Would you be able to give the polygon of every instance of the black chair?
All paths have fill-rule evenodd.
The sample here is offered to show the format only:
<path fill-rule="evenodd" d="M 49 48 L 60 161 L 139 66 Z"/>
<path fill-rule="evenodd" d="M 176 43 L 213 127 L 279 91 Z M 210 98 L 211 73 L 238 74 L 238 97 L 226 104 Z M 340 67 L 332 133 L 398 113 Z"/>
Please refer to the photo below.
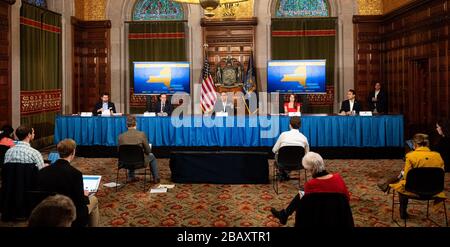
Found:
<path fill-rule="evenodd" d="M 301 170 L 304 169 L 302 165 L 302 160 L 305 153 L 305 149 L 300 146 L 285 146 L 280 148 L 278 152 L 278 156 L 274 163 L 273 178 L 273 188 L 278 195 L 278 181 L 282 180 L 280 170 L 279 170 L 282 165 L 282 169 L 286 171 L 293 171 L 297 170 L 299 174 L 298 181 L 299 179 L 299 189 L 301 186 Z M 307 178 L 306 169 L 305 172 L 305 182 Z M 293 178 L 296 179 L 298 178 Z"/>
<path fill-rule="evenodd" d="M 346 196 L 341 193 L 311 193 L 305 195 L 300 201 L 296 211 L 295 222 L 295 227 L 315 227 L 320 228 L 327 227 L 354 228 L 354 222 L 350 205 Z"/>
<path fill-rule="evenodd" d="M 118 183 L 119 171 L 122 169 L 127 169 L 125 170 L 134 169 L 132 170 L 144 169 L 144 173 L 136 173 L 136 175 L 140 174 L 144 174 L 143 184 L 143 188 L 145 192 L 146 178 L 146 172 L 147 168 L 146 167 L 144 153 L 142 147 L 139 145 L 119 145 L 119 153 L 118 166 L 116 180 L 116 184 Z M 128 173 L 126 173 L 127 181 L 128 179 Z M 116 192 L 118 188 L 116 185 Z"/>
<path fill-rule="evenodd" d="M 10 147 L 5 145 L 0 145 L 0 169 L 2 164 L 3 166 L 4 162 L 5 155 L 7 151 Z"/>
<path fill-rule="evenodd" d="M 26 195 L 27 195 L 30 201 L 30 206 L 31 210 L 30 212 L 39 204 L 45 199 L 49 196 L 53 196 L 57 194 L 56 192 L 45 191 L 37 190 L 29 190 L 31 191 L 26 191 Z"/>
<path fill-rule="evenodd" d="M 2 181 L 1 179 L 0 202 L 0 210 L 2 214 L 2 221 L 20 220 L 24 220 L 28 218 L 32 208 L 31 200 L 27 193 L 27 191 L 35 190 L 37 186 L 37 179 L 38 169 L 35 164 L 13 163 L 5 163 L 2 168 L 1 175 Z"/>
<path fill-rule="evenodd" d="M 426 216 L 429 220 L 429 201 L 432 200 L 439 199 L 443 200 L 444 213 L 446 226 L 448 226 L 447 214 L 446 209 L 445 203 L 445 199 L 438 198 L 436 195 L 444 191 L 444 183 L 445 173 L 442 168 L 422 167 L 424 168 L 414 168 L 410 170 L 407 174 L 405 188 L 406 191 L 416 194 L 416 196 L 401 194 L 409 199 L 423 201 L 427 201 L 427 212 Z M 395 202 L 395 194 L 396 190 L 393 190 L 392 207 L 392 220 L 398 224 L 398 223 L 394 218 L 394 204 L 400 204 Z M 407 217 L 405 217 L 404 222 L 405 228 L 407 223 Z M 397 193 L 402 194 L 398 190 Z"/>

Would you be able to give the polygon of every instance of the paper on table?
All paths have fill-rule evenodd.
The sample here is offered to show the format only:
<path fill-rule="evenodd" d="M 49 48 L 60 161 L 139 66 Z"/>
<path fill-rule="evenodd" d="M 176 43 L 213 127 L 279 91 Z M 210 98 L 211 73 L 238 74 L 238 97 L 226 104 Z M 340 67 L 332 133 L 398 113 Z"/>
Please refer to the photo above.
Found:
<path fill-rule="evenodd" d="M 163 188 L 172 189 L 176 186 L 173 184 L 172 185 L 166 184 L 161 184 L 156 188 Z"/>
<path fill-rule="evenodd" d="M 165 193 L 167 192 L 167 188 L 152 188 L 151 190 L 150 188 L 150 193 Z"/>
<path fill-rule="evenodd" d="M 114 182 L 110 182 L 110 183 L 103 184 L 103 186 L 111 188 L 114 188 L 117 187 L 122 185 Z"/>

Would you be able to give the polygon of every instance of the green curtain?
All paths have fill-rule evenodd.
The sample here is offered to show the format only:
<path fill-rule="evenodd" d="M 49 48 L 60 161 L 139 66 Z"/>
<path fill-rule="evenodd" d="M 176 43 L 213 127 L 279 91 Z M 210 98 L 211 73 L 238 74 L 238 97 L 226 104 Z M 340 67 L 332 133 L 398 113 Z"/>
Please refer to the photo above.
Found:
<path fill-rule="evenodd" d="M 129 60 L 130 82 L 130 86 L 132 89 L 134 75 L 133 66 L 133 62 L 146 61 L 187 61 L 186 27 L 186 21 L 152 21 L 150 22 L 133 22 L 129 23 Z M 130 113 L 141 113 L 144 111 L 144 107 L 130 107 Z"/>
<path fill-rule="evenodd" d="M 21 12 L 21 24 L 20 29 L 21 41 L 21 91 L 35 92 L 62 89 L 62 66 L 61 15 L 52 12 L 26 3 L 22 3 Z M 33 146 L 38 147 L 46 146 L 53 143 L 53 137 L 55 116 L 61 111 L 42 111 L 38 113 L 21 113 L 21 124 L 29 125 L 35 129 L 36 136 Z"/>
<path fill-rule="evenodd" d="M 272 60 L 290 60 L 313 59 L 326 59 L 327 63 L 326 75 L 327 81 L 327 86 L 334 86 L 335 80 L 334 76 L 335 68 L 336 41 L 337 25 L 337 18 L 282 18 L 278 19 L 272 19 Z M 308 110 L 312 113 L 333 113 L 333 103 L 330 104 L 321 104 L 317 105 L 311 104 Z"/>

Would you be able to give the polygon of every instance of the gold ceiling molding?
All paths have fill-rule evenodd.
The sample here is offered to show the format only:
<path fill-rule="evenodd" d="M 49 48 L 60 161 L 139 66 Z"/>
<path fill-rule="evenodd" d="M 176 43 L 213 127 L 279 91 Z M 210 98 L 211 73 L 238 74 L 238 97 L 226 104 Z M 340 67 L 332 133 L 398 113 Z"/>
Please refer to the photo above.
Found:
<path fill-rule="evenodd" d="M 246 18 L 253 17 L 253 12 L 254 0 L 249 0 L 247 1 L 238 3 L 230 4 L 222 4 L 216 9 L 212 11 L 215 15 L 214 14 L 214 18 Z"/>
<path fill-rule="evenodd" d="M 384 11 L 383 10 L 383 0 L 357 0 L 358 7 L 358 11 L 359 15 L 382 15 Z"/>
<path fill-rule="evenodd" d="M 383 6 L 384 12 L 385 14 L 397 9 L 405 5 L 414 1 L 415 0 L 384 0 L 383 2 Z"/>
<path fill-rule="evenodd" d="M 108 0 L 75 0 L 75 15 L 78 19 L 87 21 L 98 20 L 105 20 L 106 18 L 106 1 Z"/>

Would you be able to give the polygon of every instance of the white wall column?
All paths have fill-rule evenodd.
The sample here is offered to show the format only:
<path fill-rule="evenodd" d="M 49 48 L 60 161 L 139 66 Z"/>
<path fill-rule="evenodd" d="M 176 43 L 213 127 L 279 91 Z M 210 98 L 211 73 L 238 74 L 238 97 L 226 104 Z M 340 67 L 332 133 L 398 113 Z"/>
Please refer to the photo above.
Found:
<path fill-rule="evenodd" d="M 12 123 L 13 129 L 17 127 L 21 124 L 20 115 L 21 107 L 20 98 L 20 89 L 21 91 L 20 82 L 20 34 L 20 14 L 21 0 L 17 0 L 15 4 L 11 6 L 11 42 L 10 40 L 11 48 L 11 76 L 12 86 L 11 90 L 12 116 Z"/>

